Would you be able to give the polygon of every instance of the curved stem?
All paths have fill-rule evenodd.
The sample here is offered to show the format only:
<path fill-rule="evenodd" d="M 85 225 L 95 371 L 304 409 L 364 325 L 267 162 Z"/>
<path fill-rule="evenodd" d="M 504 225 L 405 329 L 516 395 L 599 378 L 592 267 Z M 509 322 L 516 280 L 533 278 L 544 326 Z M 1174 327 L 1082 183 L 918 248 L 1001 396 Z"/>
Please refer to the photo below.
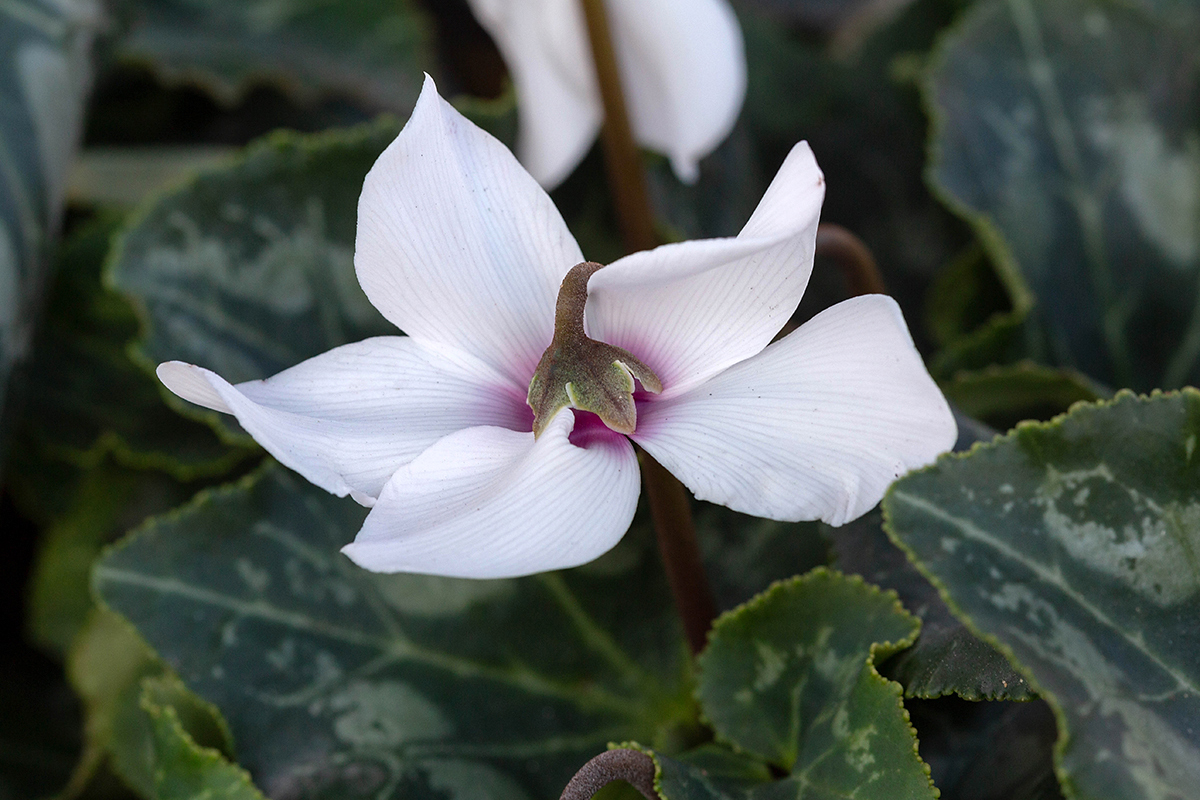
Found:
<path fill-rule="evenodd" d="M 847 229 L 839 225 L 828 223 L 823 223 L 818 226 L 816 237 L 816 256 L 829 258 L 835 261 L 845 276 L 850 296 L 856 296 L 866 294 L 888 294 L 887 289 L 872 253 L 863 241 Z"/>
<path fill-rule="evenodd" d="M 587 296 L 587 286 L 591 276 L 605 265 L 594 262 L 583 262 L 573 267 L 563 278 L 556 301 L 555 322 L 555 336 L 585 338 L 584 318 Z"/>
<path fill-rule="evenodd" d="M 562 793 L 560 800 L 588 800 L 607 784 L 617 780 L 625 781 L 634 787 L 648 800 L 660 800 L 654 785 L 656 770 L 654 760 L 644 753 L 630 749 L 615 749 L 604 752 L 587 762 L 570 781 Z"/>
<path fill-rule="evenodd" d="M 592 53 L 597 75 L 604 112 L 602 136 L 608 179 L 624 245 L 628 252 L 651 249 L 659 244 L 653 225 L 653 216 L 639 152 L 634 140 L 628 115 L 604 0 L 581 0 L 585 14 Z"/>

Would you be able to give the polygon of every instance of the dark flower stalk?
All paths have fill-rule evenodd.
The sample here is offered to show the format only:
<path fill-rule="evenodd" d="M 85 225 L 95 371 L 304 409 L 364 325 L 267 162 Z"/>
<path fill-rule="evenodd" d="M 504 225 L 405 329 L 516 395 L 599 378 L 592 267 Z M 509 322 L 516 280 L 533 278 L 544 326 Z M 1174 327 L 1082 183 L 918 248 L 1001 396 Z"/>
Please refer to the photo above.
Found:
<path fill-rule="evenodd" d="M 609 184 L 624 245 L 629 252 L 651 249 L 659 244 L 653 225 L 653 216 L 640 156 L 632 134 L 607 17 L 604 0 L 582 0 L 605 113 L 602 136 Z M 644 483 L 668 580 L 693 654 L 698 654 L 705 646 L 707 633 L 717 612 L 705 573 L 692 519 L 688 493 L 680 482 L 643 450 L 640 455 Z"/>

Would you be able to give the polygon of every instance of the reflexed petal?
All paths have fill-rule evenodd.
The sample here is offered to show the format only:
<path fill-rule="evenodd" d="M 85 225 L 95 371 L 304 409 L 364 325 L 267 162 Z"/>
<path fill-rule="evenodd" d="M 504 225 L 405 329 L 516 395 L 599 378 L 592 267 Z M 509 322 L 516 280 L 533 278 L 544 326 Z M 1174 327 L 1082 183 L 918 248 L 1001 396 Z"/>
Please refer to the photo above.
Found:
<path fill-rule="evenodd" d="M 469 426 L 489 425 L 530 428 L 531 414 L 521 392 L 480 363 L 462 354 L 432 349 L 408 337 L 380 337 L 333 349 L 267 379 L 232 385 L 211 371 L 177 361 L 159 365 L 158 374 L 165 385 L 185 399 L 235 415 L 240 423 L 271 455 L 318 486 L 341 496 L 351 494 L 368 506 L 394 472 L 443 436 Z"/>
<path fill-rule="evenodd" d="M 156 373 L 161 382 L 177 396 L 195 404 L 223 413 L 229 414 L 233 413 L 205 375 L 208 371 L 180 361 L 172 361 L 159 364 Z"/>
<path fill-rule="evenodd" d="M 825 181 L 806 143 L 795 146 L 745 227 L 737 238 L 690 241 L 632 254 L 596 273 L 589 282 L 588 327 L 590 336 L 631 351 L 654 370 L 664 385 L 664 398 L 678 395 L 724 369 L 755 354 L 765 347 L 797 308 L 811 273 L 817 228 Z"/>
<path fill-rule="evenodd" d="M 697 162 L 713 150 L 728 136 L 741 110 L 746 90 L 746 63 L 740 27 L 732 10 L 724 0 L 608 0 L 610 23 L 635 139 L 646 147 L 667 154 L 679 179 L 691 183 L 699 176 Z"/>
<path fill-rule="evenodd" d="M 878 503 L 889 484 L 903 473 L 928 464 L 954 444 L 957 428 L 945 400 L 924 368 L 894 300 L 881 294 L 850 299 L 825 311 L 759 355 L 733 367 L 686 394 L 670 400 L 641 403 L 634 439 L 699 497 L 750 514 L 784 520 L 822 519 L 837 526 L 856 518 Z"/>
<path fill-rule="evenodd" d="M 474 578 L 512 577 L 579 565 L 597 558 L 617 543 L 632 521 L 639 491 L 639 472 L 633 448 L 625 438 L 616 434 L 592 436 L 585 447 L 577 447 L 567 438 L 576 422 L 573 411 L 560 411 L 540 437 L 497 428 L 471 428 L 444 438 L 403 468 L 388 482 L 354 542 L 342 550 L 361 567 L 382 572 L 411 572 Z"/>
<path fill-rule="evenodd" d="M 564 180 L 587 153 L 599 132 L 603 115 L 581 7 L 578 1 L 548 0 L 468 0 L 477 19 L 491 35 L 506 62 L 516 90 L 519 127 L 517 150 L 521 163 L 541 185 L 551 190 Z"/>
<path fill-rule="evenodd" d="M 503 145 L 468 121 L 438 96 L 432 81 L 428 78 L 408 124 L 367 174 L 359 204 L 355 262 L 358 278 L 369 299 L 385 316 L 412 337 L 428 343 L 442 343 L 474 355 L 525 388 L 552 335 L 555 298 L 562 278 L 570 268 L 584 259 L 552 201 Z"/>

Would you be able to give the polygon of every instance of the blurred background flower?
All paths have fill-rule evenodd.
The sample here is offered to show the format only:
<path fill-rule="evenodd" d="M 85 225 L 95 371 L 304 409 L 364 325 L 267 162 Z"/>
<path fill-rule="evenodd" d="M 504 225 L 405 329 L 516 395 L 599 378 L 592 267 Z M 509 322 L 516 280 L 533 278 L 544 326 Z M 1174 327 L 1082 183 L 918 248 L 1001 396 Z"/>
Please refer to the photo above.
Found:
<path fill-rule="evenodd" d="M 678 178 L 690 184 L 699 177 L 698 162 L 728 135 L 740 113 L 746 89 L 746 63 L 740 26 L 727 0 L 604 0 L 634 136 L 645 147 L 667 155 Z M 581 4 L 559 0 L 469 0 L 470 5 L 503 54 L 516 90 L 520 125 L 517 141 L 517 156 L 538 182 L 550 190 L 563 181 L 585 156 L 600 130 L 604 114 Z"/>

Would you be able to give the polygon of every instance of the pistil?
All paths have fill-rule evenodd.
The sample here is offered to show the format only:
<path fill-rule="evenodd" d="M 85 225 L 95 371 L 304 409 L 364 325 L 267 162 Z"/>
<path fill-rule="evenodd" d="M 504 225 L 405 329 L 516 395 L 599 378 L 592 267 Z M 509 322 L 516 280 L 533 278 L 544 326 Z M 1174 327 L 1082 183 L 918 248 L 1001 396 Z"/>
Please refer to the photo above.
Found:
<path fill-rule="evenodd" d="M 530 384 L 527 400 L 535 415 L 533 430 L 536 438 L 560 409 L 567 407 L 596 414 L 610 429 L 625 434 L 631 434 L 636 426 L 636 408 L 633 397 L 636 379 L 646 391 L 657 394 L 662 391 L 661 381 L 648 366 L 624 349 L 588 338 L 584 330 L 584 316 L 589 278 L 604 265 L 593 262 L 583 262 L 572 268 L 563 279 L 556 304 L 554 337 L 540 360 Z"/>

